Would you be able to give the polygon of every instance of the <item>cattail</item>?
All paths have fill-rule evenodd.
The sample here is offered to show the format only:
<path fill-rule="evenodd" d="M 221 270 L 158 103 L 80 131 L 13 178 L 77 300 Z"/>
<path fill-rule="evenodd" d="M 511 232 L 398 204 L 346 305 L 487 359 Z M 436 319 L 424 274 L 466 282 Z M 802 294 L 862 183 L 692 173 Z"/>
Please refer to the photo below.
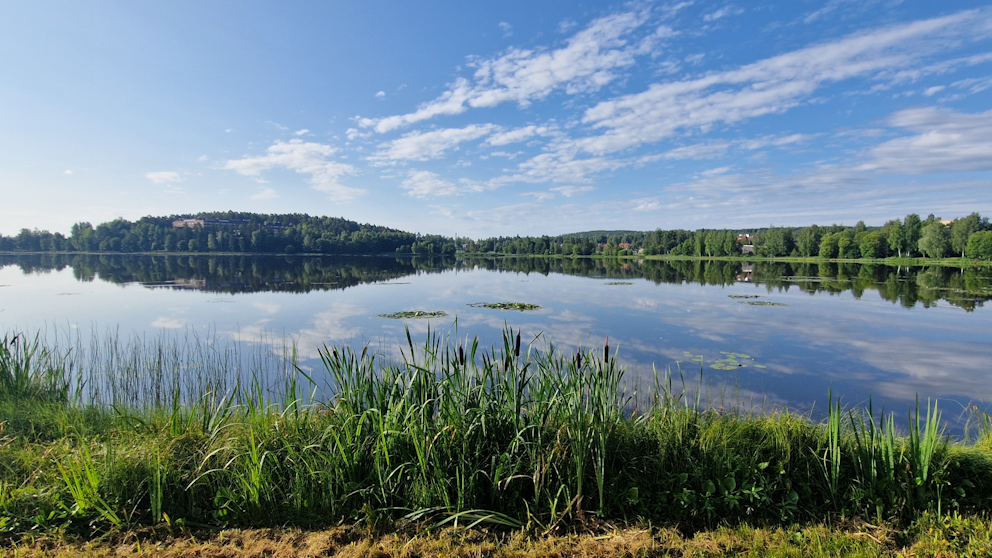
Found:
<path fill-rule="evenodd" d="M 575 358 L 576 364 L 576 369 L 581 369 L 582 364 L 581 353 L 581 349 L 577 348 L 576 359 Z"/>
<path fill-rule="evenodd" d="M 519 357 L 520 353 L 521 338 L 520 329 L 521 328 L 518 328 L 518 332 L 516 337 L 515 344 L 514 353 L 516 357 Z"/>
<path fill-rule="evenodd" d="M 459 345 L 458 352 L 458 356 L 460 365 L 464 366 L 465 364 L 465 357 L 464 350 L 462 346 L 463 345 Z"/>
<path fill-rule="evenodd" d="M 608 337 L 607 335 L 604 350 L 604 361 L 609 361 L 609 356 L 610 350 Z"/>

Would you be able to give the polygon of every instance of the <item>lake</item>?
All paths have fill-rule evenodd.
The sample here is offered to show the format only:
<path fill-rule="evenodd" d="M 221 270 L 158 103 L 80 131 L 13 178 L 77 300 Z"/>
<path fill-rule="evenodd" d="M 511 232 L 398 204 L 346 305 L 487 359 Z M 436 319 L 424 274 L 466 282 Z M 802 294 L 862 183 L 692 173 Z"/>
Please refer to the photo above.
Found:
<path fill-rule="evenodd" d="M 0 257 L 0 328 L 7 332 L 71 331 L 83 338 L 112 331 L 146 337 L 195 335 L 258 346 L 286 337 L 296 342 L 303 368 L 320 371 L 317 348 L 325 344 L 369 345 L 389 358 L 397 358 L 408 328 L 415 342 L 423 340 L 429 329 L 461 338 L 478 336 L 484 346 L 501 343 L 503 327 L 510 327 L 543 348 L 549 340 L 562 349 L 601 348 L 606 337 L 626 367 L 628 387 L 645 393 L 658 371 L 681 370 L 690 384 L 702 377 L 711 403 L 770 409 L 787 407 L 819 416 L 830 390 L 850 405 L 868 401 L 902 415 L 917 399 L 939 398 L 950 428 L 958 432 L 966 419 L 965 406 L 992 401 L 992 313 L 982 305 L 992 298 L 992 273 L 989 269 L 913 268 L 849 264 L 802 264 L 676 261 L 615 261 L 584 259 L 428 259 L 380 257 L 309 257 L 25 255 Z M 401 311 L 446 312 L 446 318 L 398 320 L 379 316 Z M 498 310 L 470 305 L 491 302 L 519 302 L 541 306 L 531 311 Z"/>

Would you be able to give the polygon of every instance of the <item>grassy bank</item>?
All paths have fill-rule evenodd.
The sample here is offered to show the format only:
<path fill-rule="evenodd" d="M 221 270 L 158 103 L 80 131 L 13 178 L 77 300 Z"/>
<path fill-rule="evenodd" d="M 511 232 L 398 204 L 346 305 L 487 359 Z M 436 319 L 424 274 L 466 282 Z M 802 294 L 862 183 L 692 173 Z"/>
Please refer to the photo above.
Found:
<path fill-rule="evenodd" d="M 992 263 L 991 261 L 957 257 L 947 258 L 901 258 L 897 257 L 879 258 L 834 258 L 786 256 L 778 257 L 740 256 L 695 256 L 673 255 L 645 255 L 641 254 L 604 256 L 596 254 L 592 255 L 561 255 L 527 254 L 467 253 L 459 253 L 456 257 L 467 260 L 476 259 L 511 258 L 562 259 L 600 259 L 630 261 L 645 260 L 668 261 L 721 261 L 745 263 L 765 262 L 774 263 L 838 263 L 861 264 L 878 264 L 897 267 L 904 266 L 989 267 Z"/>
<path fill-rule="evenodd" d="M 986 415 L 976 414 L 975 434 L 970 441 L 951 441 L 942 436 L 937 404 L 910 410 L 908 420 L 833 404 L 824 424 L 784 411 L 762 415 L 716 410 L 686 390 L 678 376 L 663 374 L 636 398 L 621 391 L 622 369 L 608 347 L 565 354 L 549 344 L 522 345 L 519 336 L 506 332 L 501 346 L 483 350 L 476 342 L 429 335 L 421 345 L 410 340 L 397 364 L 367 351 L 335 346 L 320 351 L 330 382 L 315 384 L 305 372 L 285 373 L 276 383 L 248 370 L 226 384 L 215 374 L 196 373 L 159 343 L 104 349 L 103 367 L 88 369 L 63 351 L 23 337 L 5 338 L 0 346 L 0 530 L 12 541 L 48 532 L 87 537 L 158 526 L 169 529 L 286 527 L 321 528 L 341 522 L 372 528 L 399 520 L 433 528 L 484 526 L 548 535 L 577 529 L 604 532 L 614 523 L 677 524 L 683 532 L 737 524 L 790 526 L 859 517 L 875 525 L 912 526 L 922 517 L 976 516 L 992 509 L 992 425 Z M 200 356 L 209 369 L 245 361 L 218 358 L 212 345 L 185 352 Z"/>
<path fill-rule="evenodd" d="M 688 533 L 675 528 L 640 525 L 606 529 L 595 533 L 568 533 L 555 536 L 534 535 L 525 531 L 465 530 L 451 528 L 427 533 L 412 524 L 381 529 L 347 526 L 305 531 L 297 528 L 233 529 L 211 532 L 181 532 L 164 528 L 122 532 L 95 541 L 69 537 L 41 537 L 7 546 L 11 558 L 46 556 L 114 557 L 128 555 L 169 557 L 208 556 L 215 558 L 329 556 L 355 558 L 409 558 L 422 556 L 520 558 L 594 557 L 598 558 L 663 557 L 802 557 L 806 558 L 945 557 L 984 557 L 992 555 L 992 521 L 975 517 L 952 516 L 940 518 L 927 513 L 908 529 L 895 529 L 851 521 L 838 525 L 796 525 L 785 527 L 757 527 L 742 525 Z"/>

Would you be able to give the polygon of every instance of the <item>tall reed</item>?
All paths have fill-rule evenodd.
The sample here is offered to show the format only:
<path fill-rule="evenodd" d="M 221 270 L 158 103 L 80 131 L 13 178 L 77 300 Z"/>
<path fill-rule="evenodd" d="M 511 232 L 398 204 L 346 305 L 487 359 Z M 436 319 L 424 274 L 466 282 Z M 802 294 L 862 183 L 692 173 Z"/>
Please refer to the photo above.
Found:
<path fill-rule="evenodd" d="M 390 360 L 368 347 L 324 346 L 319 351 L 327 382 L 295 365 L 295 350 L 271 345 L 266 354 L 247 358 L 221 346 L 170 345 L 165 341 L 103 340 L 52 377 L 61 399 L 22 389 L 0 400 L 0 463 L 0 525 L 17 532 L 58 527 L 93 529 L 162 522 L 213 525 L 324 524 L 343 520 L 373 522 L 407 517 L 434 525 L 487 523 L 548 531 L 597 519 L 647 519 L 699 526 L 729 521 L 785 522 L 847 514 L 909 519 L 928 509 L 992 509 L 992 455 L 987 447 L 951 444 L 942 433 L 936 404 L 910 416 L 908 437 L 897 436 L 893 416 L 876 418 L 873 409 L 846 409 L 832 399 L 825 424 L 782 410 L 763 414 L 713 408 L 699 390 L 690 390 L 681 370 L 656 372 L 649 404 L 640 408 L 623 388 L 624 369 L 611 346 L 567 352 L 542 338 L 522 339 L 521 332 L 505 331 L 500 345 L 483 349 L 478 339 L 447 337 L 430 330 L 420 344 L 409 335 L 398 359 Z M 36 372 L 27 384 L 36 386 L 49 372 Z M 61 353 L 38 346 L 33 355 Z M 12 351 L 22 366 L 28 353 Z M 267 358 L 275 372 L 257 368 Z"/>

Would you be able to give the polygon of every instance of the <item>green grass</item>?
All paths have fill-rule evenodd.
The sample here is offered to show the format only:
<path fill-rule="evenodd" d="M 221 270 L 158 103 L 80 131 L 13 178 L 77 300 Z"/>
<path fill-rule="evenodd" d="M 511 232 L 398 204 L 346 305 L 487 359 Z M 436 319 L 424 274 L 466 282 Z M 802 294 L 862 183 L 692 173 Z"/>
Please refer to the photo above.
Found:
<path fill-rule="evenodd" d="M 399 362 L 345 346 L 321 348 L 321 359 L 331 380 L 324 386 L 311 381 L 312 375 L 292 368 L 295 352 L 282 351 L 283 372 L 274 378 L 261 375 L 256 359 L 234 358 L 213 343 L 95 341 L 100 359 L 69 358 L 70 351 L 35 340 L 29 345 L 4 341 L 0 390 L 0 531 L 14 537 L 53 532 L 92 534 L 164 524 L 171 528 L 277 526 L 318 527 L 343 522 L 376 525 L 404 519 L 435 527 L 491 526 L 548 534 L 607 522 L 674 523 L 691 530 L 729 524 L 790 525 L 855 517 L 909 527 L 924 517 L 974 516 L 992 509 L 992 421 L 977 409 L 970 442 L 952 442 L 942 433 L 937 405 L 916 406 L 901 437 L 894 417 L 832 403 L 824 424 L 784 411 L 761 415 L 716 410 L 686 388 L 681 376 L 659 372 L 651 389 L 635 394 L 622 392 L 624 370 L 609 346 L 570 354 L 539 338 L 528 344 L 507 330 L 499 347 L 482 348 L 477 340 L 451 339 L 430 332 L 421 344 L 409 339 Z"/>

